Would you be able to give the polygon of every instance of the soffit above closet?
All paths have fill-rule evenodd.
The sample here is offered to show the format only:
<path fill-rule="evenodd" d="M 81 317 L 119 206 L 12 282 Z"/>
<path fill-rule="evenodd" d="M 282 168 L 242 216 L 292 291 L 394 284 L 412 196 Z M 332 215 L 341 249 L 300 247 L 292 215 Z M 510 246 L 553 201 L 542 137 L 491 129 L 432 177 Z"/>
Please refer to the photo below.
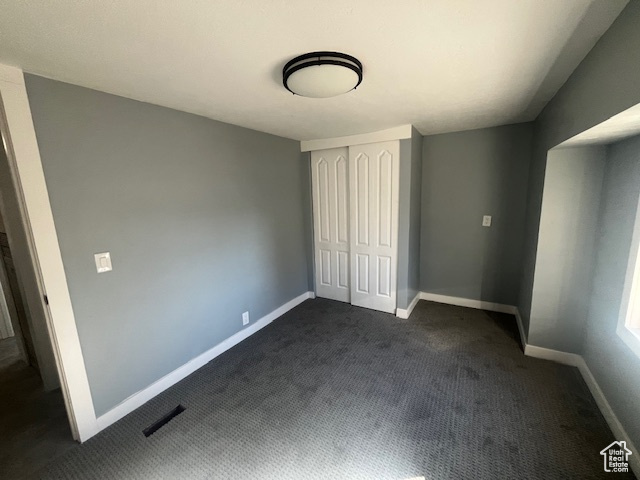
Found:
<path fill-rule="evenodd" d="M 626 5 L 628 0 L 489 0 L 467 1 L 437 0 L 405 0 L 393 3 L 385 0 L 269 1 L 225 0 L 214 1 L 122 0 L 83 2 L 60 0 L 53 2 L 3 2 L 0 18 L 0 61 L 32 73 L 200 115 L 297 140 L 306 140 L 364 133 L 413 123 L 423 135 L 533 120 Z M 282 87 L 282 65 L 299 54 L 318 50 L 337 50 L 356 56 L 364 65 L 364 80 L 356 91 L 326 100 L 293 96 Z"/>

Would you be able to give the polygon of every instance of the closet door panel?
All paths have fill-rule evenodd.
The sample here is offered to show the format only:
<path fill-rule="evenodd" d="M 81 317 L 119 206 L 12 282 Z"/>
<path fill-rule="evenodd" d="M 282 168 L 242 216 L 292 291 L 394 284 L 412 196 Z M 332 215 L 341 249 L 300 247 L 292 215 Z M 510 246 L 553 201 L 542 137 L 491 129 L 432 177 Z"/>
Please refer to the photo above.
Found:
<path fill-rule="evenodd" d="M 341 153 L 337 158 L 335 166 L 336 188 L 336 242 L 344 247 L 348 249 L 349 243 L 349 210 L 348 206 L 349 202 L 348 179 L 348 159 L 345 151 L 343 156 Z"/>
<path fill-rule="evenodd" d="M 397 235 L 398 227 L 399 141 L 354 146 L 349 148 L 351 170 L 351 199 L 353 230 L 355 234 L 351 241 L 352 273 L 352 283 L 351 302 L 355 305 L 391 313 L 395 313 L 396 306 L 397 270 Z"/>
<path fill-rule="evenodd" d="M 339 148 L 312 152 L 311 158 L 314 231 L 315 280 L 317 296 L 346 302 L 350 302 L 349 230 L 349 211 L 348 148 Z"/>
<path fill-rule="evenodd" d="M 349 276 L 349 256 L 348 252 L 342 251 L 337 251 L 338 264 L 338 268 L 337 277 L 338 287 L 343 288 L 348 290 L 350 285 Z"/>
<path fill-rule="evenodd" d="M 365 254 L 356 254 L 356 264 L 355 268 L 356 282 L 356 293 L 363 294 L 369 294 L 369 283 L 370 279 L 369 268 L 369 256 Z"/>

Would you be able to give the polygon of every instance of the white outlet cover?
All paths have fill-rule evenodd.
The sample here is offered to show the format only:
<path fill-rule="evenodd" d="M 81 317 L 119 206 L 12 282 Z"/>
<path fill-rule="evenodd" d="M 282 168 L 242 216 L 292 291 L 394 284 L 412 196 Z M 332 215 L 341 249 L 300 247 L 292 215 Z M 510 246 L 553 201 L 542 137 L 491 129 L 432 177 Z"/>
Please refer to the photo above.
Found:
<path fill-rule="evenodd" d="M 247 311 L 242 314 L 243 325 L 247 325 L 249 322 L 249 312 Z"/>
<path fill-rule="evenodd" d="M 99 253 L 94 255 L 96 267 L 98 273 L 102 273 L 107 272 L 112 270 L 112 265 L 111 261 L 110 252 Z"/>
<path fill-rule="evenodd" d="M 482 226 L 485 227 L 489 227 L 491 226 L 492 218 L 490 215 L 487 215 L 483 216 Z"/>

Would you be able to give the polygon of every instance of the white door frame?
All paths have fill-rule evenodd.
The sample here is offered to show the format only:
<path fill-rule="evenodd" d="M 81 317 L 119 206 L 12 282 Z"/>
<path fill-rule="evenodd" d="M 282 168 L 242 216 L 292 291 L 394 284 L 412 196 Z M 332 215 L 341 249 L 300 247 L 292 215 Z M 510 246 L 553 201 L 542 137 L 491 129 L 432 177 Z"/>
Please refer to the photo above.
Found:
<path fill-rule="evenodd" d="M 48 298 L 48 306 L 43 307 L 47 317 L 47 326 L 52 345 L 73 437 L 81 443 L 98 432 L 97 422 L 68 287 L 35 133 L 22 70 L 17 68 L 0 64 L 0 129 L 20 207 L 20 212 L 29 243 L 29 250 L 34 269 L 37 273 L 40 297 L 44 303 L 45 293 Z"/>

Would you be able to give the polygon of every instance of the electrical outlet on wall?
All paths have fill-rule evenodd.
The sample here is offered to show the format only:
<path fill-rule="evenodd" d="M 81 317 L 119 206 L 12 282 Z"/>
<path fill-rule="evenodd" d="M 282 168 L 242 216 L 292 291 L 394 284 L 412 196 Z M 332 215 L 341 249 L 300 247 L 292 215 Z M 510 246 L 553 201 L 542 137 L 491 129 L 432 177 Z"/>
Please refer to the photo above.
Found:
<path fill-rule="evenodd" d="M 247 311 L 242 314 L 242 324 L 245 325 L 249 324 L 249 312 Z"/>
<path fill-rule="evenodd" d="M 492 218 L 490 215 L 487 215 L 483 216 L 482 226 L 485 227 L 489 227 L 491 226 Z"/>
<path fill-rule="evenodd" d="M 107 272 L 112 270 L 112 266 L 110 254 L 109 252 L 103 252 L 105 253 L 94 254 L 95 263 L 96 265 L 97 273 L 102 273 Z"/>

